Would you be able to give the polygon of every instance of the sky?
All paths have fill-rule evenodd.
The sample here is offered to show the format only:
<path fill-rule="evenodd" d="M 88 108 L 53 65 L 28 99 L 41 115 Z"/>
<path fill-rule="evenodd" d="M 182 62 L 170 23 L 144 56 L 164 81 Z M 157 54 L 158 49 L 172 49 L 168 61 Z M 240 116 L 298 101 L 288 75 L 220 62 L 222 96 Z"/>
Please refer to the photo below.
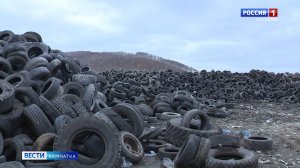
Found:
<path fill-rule="evenodd" d="M 131 53 L 144 52 L 183 63 L 198 70 L 229 70 L 235 72 L 247 72 L 253 69 L 265 70 L 275 72 L 300 72 L 300 0 L 195 0 L 114 0 L 8 0 L 0 0 L 0 26 L 2 30 L 10 30 L 17 34 L 21 34 L 27 31 L 35 31 L 42 35 L 43 41 L 54 49 L 59 49 L 63 51 L 92 51 L 99 52 L 122 51 Z M 278 8 L 278 20 L 259 20 L 259 18 L 247 18 L 239 16 L 241 8 Z"/>

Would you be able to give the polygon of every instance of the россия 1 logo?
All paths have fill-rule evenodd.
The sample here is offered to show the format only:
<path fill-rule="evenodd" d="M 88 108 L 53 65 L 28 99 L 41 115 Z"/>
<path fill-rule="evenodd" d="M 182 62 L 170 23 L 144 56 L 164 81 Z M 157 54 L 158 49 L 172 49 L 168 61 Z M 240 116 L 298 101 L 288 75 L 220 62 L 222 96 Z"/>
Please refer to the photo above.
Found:
<path fill-rule="evenodd" d="M 242 8 L 241 11 L 241 17 L 278 17 L 278 9 L 276 8 Z"/>

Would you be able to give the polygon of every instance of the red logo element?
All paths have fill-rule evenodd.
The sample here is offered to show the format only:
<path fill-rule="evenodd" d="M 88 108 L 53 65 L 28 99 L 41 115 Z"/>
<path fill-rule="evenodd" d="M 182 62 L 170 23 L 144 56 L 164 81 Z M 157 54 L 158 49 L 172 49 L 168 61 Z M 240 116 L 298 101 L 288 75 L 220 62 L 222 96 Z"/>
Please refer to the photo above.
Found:
<path fill-rule="evenodd" d="M 269 17 L 278 17 L 278 9 L 276 8 L 269 8 Z"/>

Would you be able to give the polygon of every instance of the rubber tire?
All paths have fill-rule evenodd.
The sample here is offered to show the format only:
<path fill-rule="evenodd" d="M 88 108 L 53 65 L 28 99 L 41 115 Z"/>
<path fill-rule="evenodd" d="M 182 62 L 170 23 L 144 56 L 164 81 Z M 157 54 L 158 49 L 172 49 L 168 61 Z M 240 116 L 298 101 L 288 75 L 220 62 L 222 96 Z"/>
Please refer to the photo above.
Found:
<path fill-rule="evenodd" d="M 120 131 L 126 131 L 132 133 L 133 133 L 133 130 L 131 126 L 119 115 L 110 108 L 104 108 L 99 111 L 99 113 L 102 113 L 108 117 L 113 123 L 117 128 Z"/>
<path fill-rule="evenodd" d="M 273 142 L 273 141 L 270 137 L 254 136 L 250 136 L 252 137 L 245 138 L 244 141 L 244 147 L 251 150 L 258 151 L 268 151 L 272 150 Z"/>
<path fill-rule="evenodd" d="M 196 116 L 199 116 L 201 121 L 201 124 L 199 130 L 208 130 L 210 126 L 210 120 L 208 116 L 205 112 L 204 112 L 196 109 L 188 111 L 185 115 L 184 115 L 182 119 L 181 126 L 188 128 L 190 127 L 191 120 Z"/>
<path fill-rule="evenodd" d="M 173 146 L 166 146 L 168 147 L 163 147 L 158 150 L 158 156 L 160 159 L 169 158 L 172 160 L 174 160 L 176 156 L 180 149 L 180 148 Z"/>
<path fill-rule="evenodd" d="M 39 96 L 34 90 L 29 87 L 20 87 L 15 90 L 15 98 L 19 100 L 20 101 L 26 105 L 24 106 L 28 106 L 32 104 L 35 104 L 40 107 L 41 105 L 40 101 Z"/>
<path fill-rule="evenodd" d="M 241 145 L 241 141 L 239 136 L 234 135 L 220 134 L 221 135 L 216 135 L 209 137 L 210 142 L 211 140 L 211 144 L 210 148 L 212 149 L 216 149 L 224 147 L 234 147 L 239 148 Z"/>
<path fill-rule="evenodd" d="M 121 155 L 125 157 L 125 159 L 134 164 L 138 163 L 143 158 L 144 154 L 144 150 L 142 145 L 138 139 L 132 134 L 128 132 L 121 131 L 120 133 L 121 151 Z M 130 148 L 129 150 L 127 145 L 129 145 L 132 150 Z M 125 142 L 128 141 L 130 142 Z"/>
<path fill-rule="evenodd" d="M 79 73 L 80 69 L 80 67 L 76 62 L 74 58 L 70 57 L 66 57 L 68 56 L 64 57 L 61 60 L 61 69 L 62 73 L 66 75 L 67 77 L 71 77 L 74 73 L 75 74 Z M 68 65 L 70 69 L 67 69 L 66 64 Z"/>
<path fill-rule="evenodd" d="M 41 108 L 47 116 L 50 122 L 53 123 L 56 118 L 62 114 L 54 105 L 53 103 L 48 100 L 48 99 L 43 96 L 41 96 L 39 97 L 41 105 L 40 108 L 41 106 Z"/>
<path fill-rule="evenodd" d="M 46 133 L 44 134 L 43 134 L 37 138 L 33 144 L 33 151 L 51 151 L 53 148 L 54 138 L 55 140 L 56 134 L 52 133 Z"/>
<path fill-rule="evenodd" d="M 12 67 L 9 61 L 6 60 L 8 59 L 2 58 L 0 55 L 0 71 L 4 72 L 8 74 L 12 73 Z"/>
<path fill-rule="evenodd" d="M 127 117 L 130 121 L 131 122 L 130 124 L 133 130 L 133 134 L 137 137 L 138 137 L 143 133 L 144 127 L 144 121 L 141 114 L 131 105 L 126 103 L 120 103 L 113 107 L 112 106 L 112 110 L 116 112 L 117 113 L 122 116 L 123 115 Z"/>
<path fill-rule="evenodd" d="M 96 167 L 98 168 L 117 167 L 119 163 L 120 159 L 121 145 L 120 147 L 119 137 L 118 133 L 105 121 L 95 117 L 86 118 L 82 116 L 81 118 L 77 118 L 73 120 L 67 125 L 66 125 L 59 131 L 58 135 L 55 139 L 54 146 L 54 150 L 59 151 L 69 151 L 73 138 L 77 133 L 87 131 L 91 131 L 101 137 L 106 144 L 105 149 L 105 154 L 96 164 L 87 166 L 81 164 L 77 161 L 72 161 L 64 160 L 58 161 L 59 167 L 77 168 Z"/>
<path fill-rule="evenodd" d="M 164 121 L 167 121 L 174 118 L 181 118 L 181 114 L 176 113 L 172 112 L 165 112 L 161 113 L 160 119 Z"/>
<path fill-rule="evenodd" d="M 154 112 L 152 108 L 146 104 L 141 103 L 141 104 L 134 106 L 136 107 L 141 111 L 143 115 L 151 117 L 152 115 L 153 117 Z"/>
<path fill-rule="evenodd" d="M 205 138 L 201 138 L 200 141 L 199 146 L 197 152 L 195 156 L 191 162 L 190 164 L 191 168 L 192 168 L 204 167 L 210 148 L 211 144 L 209 139 Z"/>
<path fill-rule="evenodd" d="M 258 166 L 258 158 L 255 153 L 251 151 L 244 148 L 234 148 L 236 149 L 221 150 L 211 149 L 209 152 L 206 162 L 206 167 L 209 168 L 247 168 L 257 168 Z M 239 158 L 239 160 L 233 160 L 235 159 L 227 160 L 223 160 L 215 158 L 216 156 L 220 156 L 224 157 L 229 156 L 235 156 Z"/>
<path fill-rule="evenodd" d="M 0 167 L 5 168 L 26 168 L 24 166 L 21 162 L 17 161 L 9 161 L 11 162 L 7 162 L 0 164 Z"/>
<path fill-rule="evenodd" d="M 14 86 L 15 89 L 22 86 L 30 86 L 30 80 L 28 74 L 30 72 L 24 71 L 20 71 L 22 72 L 12 74 L 6 77 L 5 80 L 7 81 Z"/>
<path fill-rule="evenodd" d="M 39 136 L 45 133 L 53 133 L 54 131 L 54 129 L 50 122 L 44 113 L 37 105 L 33 104 L 24 108 L 24 115 L 32 128 L 36 136 Z"/>
<path fill-rule="evenodd" d="M 195 156 L 197 152 L 199 146 L 200 140 L 200 138 L 194 134 L 192 134 L 188 136 L 188 137 L 181 147 L 174 160 L 174 163 L 177 168 L 184 168 L 189 167 L 189 166 L 191 162 Z"/>
<path fill-rule="evenodd" d="M 0 133 L 0 156 L 2 154 L 4 145 L 4 141 L 3 136 L 1 130 Z"/>
<path fill-rule="evenodd" d="M 52 103 L 54 106 L 55 107 L 59 110 L 61 114 L 66 115 L 67 115 L 72 118 L 78 117 L 77 116 L 77 114 L 72 107 L 61 98 L 57 98 L 53 100 Z"/>
<path fill-rule="evenodd" d="M 91 84 L 95 84 L 97 81 L 97 77 L 95 75 L 81 74 L 74 74 L 72 77 L 72 81 L 75 82 L 77 82 L 84 86 L 87 86 Z"/>
<path fill-rule="evenodd" d="M 67 83 L 63 86 L 64 90 L 64 94 L 73 94 L 81 98 L 83 95 L 85 90 L 83 86 L 80 83 L 76 82 L 69 82 Z"/>
<path fill-rule="evenodd" d="M 11 109 L 12 109 L 14 101 L 14 87 L 8 82 L 4 80 L 0 80 L 0 110 L 0 114 L 7 112 Z"/>
<path fill-rule="evenodd" d="M 139 139 L 143 140 L 144 139 L 155 139 L 159 136 L 163 134 L 162 133 L 166 130 L 165 129 L 164 127 L 158 127 L 154 129 L 149 131 L 149 132 L 146 133 L 140 136 Z"/>
<path fill-rule="evenodd" d="M 58 133 L 60 129 L 64 127 L 65 124 L 69 124 L 72 119 L 73 118 L 68 117 L 70 116 L 65 115 L 61 115 L 55 119 L 54 122 L 54 128 L 56 133 Z"/>
<path fill-rule="evenodd" d="M 214 126 L 209 130 L 200 130 L 189 128 L 182 127 L 180 126 L 182 118 L 175 118 L 175 119 L 171 119 L 167 124 L 166 129 L 166 134 L 165 139 L 170 143 L 176 146 L 181 146 L 188 136 L 188 135 L 193 134 L 198 135 L 196 136 L 207 138 L 214 135 L 221 134 L 222 134 L 222 129 L 216 126 Z"/>
<path fill-rule="evenodd" d="M 88 111 L 92 111 L 94 107 L 96 102 L 95 102 L 97 91 L 94 84 L 91 84 L 87 86 L 82 97 L 82 102 L 84 106 Z"/>

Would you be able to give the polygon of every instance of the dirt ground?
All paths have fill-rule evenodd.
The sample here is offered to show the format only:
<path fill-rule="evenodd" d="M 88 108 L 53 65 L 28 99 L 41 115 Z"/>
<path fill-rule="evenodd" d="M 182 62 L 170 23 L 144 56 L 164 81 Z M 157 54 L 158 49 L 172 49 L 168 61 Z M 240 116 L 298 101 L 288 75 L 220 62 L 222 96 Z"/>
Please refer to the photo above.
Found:
<path fill-rule="evenodd" d="M 266 152 L 257 151 L 259 158 L 259 167 L 264 168 L 299 168 L 300 166 L 300 104 L 261 103 L 240 103 L 235 105 L 235 107 L 229 117 L 224 119 L 216 118 L 211 118 L 212 122 L 224 129 L 228 129 L 232 132 L 237 132 L 243 130 L 248 130 L 253 135 L 270 136 L 273 140 L 273 150 Z M 157 157 L 144 157 L 142 161 L 139 164 L 132 166 L 136 168 L 160 167 L 163 161 Z M 165 121 L 150 125 L 155 127 L 161 125 L 166 125 Z"/>

